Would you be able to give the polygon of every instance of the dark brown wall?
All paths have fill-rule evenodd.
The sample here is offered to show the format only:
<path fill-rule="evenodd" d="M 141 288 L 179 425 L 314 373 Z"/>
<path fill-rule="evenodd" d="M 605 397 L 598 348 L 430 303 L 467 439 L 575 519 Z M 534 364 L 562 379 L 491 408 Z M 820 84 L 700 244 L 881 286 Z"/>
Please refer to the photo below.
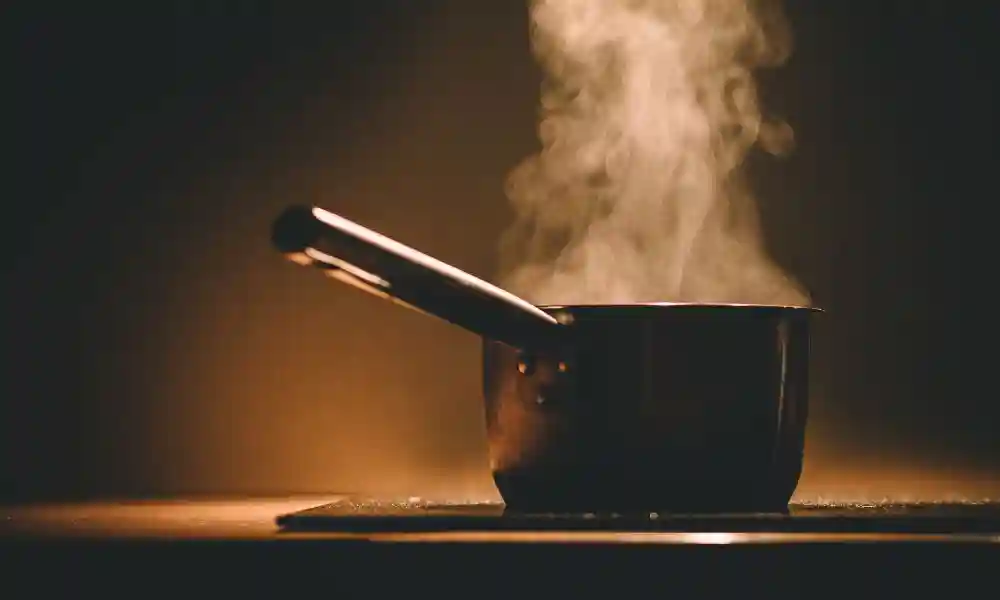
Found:
<path fill-rule="evenodd" d="M 186 10 L 183 2 L 157 14 L 132 9 L 71 11 L 26 3 L 14 12 L 16 110 L 8 112 L 18 151 L 4 195 L 11 199 L 5 250 L 2 492 L 21 497 L 209 492 L 323 492 L 344 490 L 491 495 L 480 404 L 478 343 L 472 335 L 382 302 L 283 262 L 267 245 L 269 220 L 288 203 L 318 203 L 479 275 L 494 275 L 497 238 L 510 217 L 501 188 L 506 171 L 533 149 L 538 76 L 528 50 L 526 9 L 520 2 L 347 2 L 321 13 L 290 15 L 250 2 L 239 13 Z M 789 66 L 765 80 L 769 104 L 788 116 L 799 136 L 799 150 L 790 160 L 754 162 L 768 237 L 777 257 L 805 282 L 829 313 L 816 335 L 813 414 L 803 495 L 883 494 L 998 494 L 996 407 L 986 399 L 957 392 L 966 380 L 960 356 L 961 315 L 939 311 L 944 296 L 962 298 L 954 264 L 960 257 L 962 211 L 937 211 L 945 200 L 956 204 L 996 166 L 989 139 L 967 133 L 990 122 L 992 84 L 978 59 L 987 17 L 943 14 L 943 3 L 802 3 L 791 11 L 799 45 Z"/>

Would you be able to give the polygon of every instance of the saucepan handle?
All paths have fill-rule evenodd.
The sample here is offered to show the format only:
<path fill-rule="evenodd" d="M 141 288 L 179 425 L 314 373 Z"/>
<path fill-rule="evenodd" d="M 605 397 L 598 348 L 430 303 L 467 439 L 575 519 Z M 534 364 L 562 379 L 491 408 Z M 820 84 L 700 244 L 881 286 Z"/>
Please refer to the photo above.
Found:
<path fill-rule="evenodd" d="M 487 338 L 497 340 L 523 350 L 554 350 L 566 346 L 572 327 L 561 324 L 552 316 L 531 303 L 481 279 L 338 215 L 318 207 L 292 206 L 284 211 L 272 224 L 272 242 L 287 258 L 299 264 L 319 268 L 331 277 L 407 307 L 439 318 Z"/>

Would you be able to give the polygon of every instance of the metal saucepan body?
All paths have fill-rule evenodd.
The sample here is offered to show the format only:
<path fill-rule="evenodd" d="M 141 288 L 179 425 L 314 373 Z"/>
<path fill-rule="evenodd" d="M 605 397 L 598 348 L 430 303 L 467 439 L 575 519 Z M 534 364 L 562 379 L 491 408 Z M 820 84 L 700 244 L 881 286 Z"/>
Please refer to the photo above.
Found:
<path fill-rule="evenodd" d="M 754 305 L 651 304 L 538 307 L 486 282 L 321 208 L 291 207 L 275 221 L 271 239 L 280 251 L 296 263 L 317 267 L 341 281 L 463 327 L 483 337 L 483 385 L 493 477 L 508 509 L 538 511 L 772 512 L 785 510 L 798 481 L 802 465 L 807 401 L 810 308 Z"/>
<path fill-rule="evenodd" d="M 802 466 L 807 406 L 810 310 L 801 308 L 724 305 L 548 306 L 549 313 L 570 316 L 576 333 L 571 355 L 523 352 L 489 339 L 484 342 L 483 370 L 490 457 L 495 483 L 508 506 L 519 510 L 709 512 L 772 512 L 785 510 L 796 487 Z"/>

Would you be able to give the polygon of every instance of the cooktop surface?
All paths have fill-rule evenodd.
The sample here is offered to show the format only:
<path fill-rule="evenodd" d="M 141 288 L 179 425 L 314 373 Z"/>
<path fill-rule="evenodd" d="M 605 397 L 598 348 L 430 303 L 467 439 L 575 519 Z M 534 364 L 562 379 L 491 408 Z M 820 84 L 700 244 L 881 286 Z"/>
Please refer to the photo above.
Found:
<path fill-rule="evenodd" d="M 394 533 L 398 534 L 494 532 L 542 534 L 546 532 L 684 534 L 753 534 L 744 541 L 763 541 L 765 535 L 870 536 L 887 539 L 893 536 L 917 536 L 1000 543 L 1000 503 L 986 502 L 897 504 L 893 503 L 863 504 L 792 504 L 788 513 L 734 514 L 666 514 L 524 513 L 508 510 L 501 503 L 447 503 L 416 500 L 388 501 L 347 499 L 277 517 L 277 523 L 284 531 L 356 534 Z"/>

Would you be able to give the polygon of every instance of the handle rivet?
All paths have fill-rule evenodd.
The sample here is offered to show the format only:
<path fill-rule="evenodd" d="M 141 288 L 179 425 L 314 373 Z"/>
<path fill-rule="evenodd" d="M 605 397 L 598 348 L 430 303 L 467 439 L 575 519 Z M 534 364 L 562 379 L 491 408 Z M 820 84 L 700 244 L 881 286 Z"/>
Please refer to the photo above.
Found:
<path fill-rule="evenodd" d="M 522 355 L 518 358 L 517 369 L 522 375 L 530 376 L 534 374 L 535 370 L 535 361 L 531 356 Z"/>
<path fill-rule="evenodd" d="M 569 325 L 574 322 L 574 318 L 572 314 L 568 312 L 561 311 L 553 315 L 557 322 L 563 325 Z"/>

